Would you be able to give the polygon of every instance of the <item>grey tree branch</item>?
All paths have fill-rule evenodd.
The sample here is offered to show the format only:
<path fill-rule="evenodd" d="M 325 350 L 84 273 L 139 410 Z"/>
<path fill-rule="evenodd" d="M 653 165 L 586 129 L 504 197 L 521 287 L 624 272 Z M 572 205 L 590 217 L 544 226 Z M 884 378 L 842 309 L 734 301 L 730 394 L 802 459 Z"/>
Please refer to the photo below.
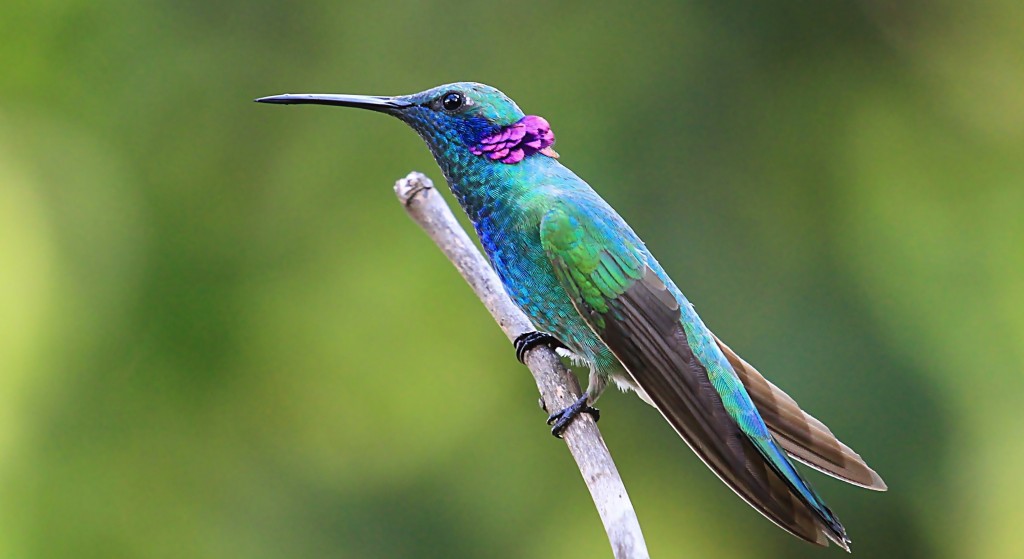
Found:
<path fill-rule="evenodd" d="M 529 320 L 507 295 L 498 277 L 455 218 L 444 200 L 424 174 L 413 172 L 396 183 L 395 192 L 409 216 L 419 224 L 450 260 L 487 308 L 510 341 L 522 334 L 535 329 Z M 577 464 L 603 523 L 616 559 L 648 559 L 649 555 L 636 515 L 620 476 L 596 425 L 589 415 L 583 414 L 572 422 L 562 436 Z M 581 391 L 574 375 L 563 365 L 555 352 L 545 347 L 537 347 L 526 354 L 525 361 L 534 377 L 546 408 L 553 411 L 562 409 L 576 401 Z"/>

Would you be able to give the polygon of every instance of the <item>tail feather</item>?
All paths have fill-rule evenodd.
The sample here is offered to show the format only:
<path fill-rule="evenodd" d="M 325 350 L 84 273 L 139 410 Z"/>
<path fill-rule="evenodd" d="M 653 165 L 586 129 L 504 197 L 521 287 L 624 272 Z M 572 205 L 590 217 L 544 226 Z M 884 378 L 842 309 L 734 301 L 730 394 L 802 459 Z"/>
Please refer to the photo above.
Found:
<path fill-rule="evenodd" d="M 867 465 L 860 455 L 838 440 L 823 423 L 803 411 L 793 399 L 766 379 L 755 369 L 716 337 L 716 342 L 738 375 L 770 431 L 785 451 L 793 458 L 817 470 L 857 486 L 884 492 L 888 487 L 878 474 Z"/>

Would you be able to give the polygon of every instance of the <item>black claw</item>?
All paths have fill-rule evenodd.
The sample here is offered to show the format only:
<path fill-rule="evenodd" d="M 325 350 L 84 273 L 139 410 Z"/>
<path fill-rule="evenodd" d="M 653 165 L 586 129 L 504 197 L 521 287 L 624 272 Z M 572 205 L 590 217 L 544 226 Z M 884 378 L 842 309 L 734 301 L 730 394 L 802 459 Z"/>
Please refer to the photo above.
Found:
<path fill-rule="evenodd" d="M 596 423 L 600 418 L 600 412 L 598 409 L 588 405 L 588 397 L 584 393 L 578 400 L 568 407 L 558 412 L 552 414 L 548 417 L 547 424 L 552 425 L 551 434 L 558 438 L 562 438 L 562 434 L 568 426 L 579 414 L 585 413 L 590 415 Z"/>
<path fill-rule="evenodd" d="M 540 345 L 545 345 L 553 349 L 562 348 L 566 348 L 566 346 L 551 334 L 543 332 L 531 331 L 518 336 L 513 343 L 515 347 L 517 360 L 525 364 L 525 354 L 530 350 Z"/>

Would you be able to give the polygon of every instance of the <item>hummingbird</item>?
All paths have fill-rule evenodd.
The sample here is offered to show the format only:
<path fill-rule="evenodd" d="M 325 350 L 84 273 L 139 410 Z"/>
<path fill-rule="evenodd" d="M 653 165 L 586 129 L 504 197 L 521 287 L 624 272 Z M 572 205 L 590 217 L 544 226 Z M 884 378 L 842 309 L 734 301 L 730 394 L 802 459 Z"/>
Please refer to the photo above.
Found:
<path fill-rule="evenodd" d="M 547 418 L 556 437 L 581 413 L 600 418 L 594 405 L 609 383 L 633 392 L 657 410 L 704 463 L 745 502 L 781 528 L 803 540 L 826 547 L 830 540 L 848 552 L 850 540 L 842 523 L 794 465 L 793 460 L 854 485 L 881 492 L 888 488 L 879 475 L 857 454 L 709 330 L 684 295 L 626 221 L 582 179 L 560 163 L 550 122 L 539 116 L 526 114 L 503 92 L 481 83 L 459 82 L 404 96 L 373 96 L 338 94 L 285 94 L 255 99 L 260 103 L 329 105 L 365 109 L 394 116 L 412 128 L 427 144 L 453 194 L 473 224 L 484 251 L 510 297 L 538 329 L 518 337 L 513 346 L 520 362 L 537 345 L 548 345 L 577 364 L 589 367 L 588 388 L 575 403 Z"/>

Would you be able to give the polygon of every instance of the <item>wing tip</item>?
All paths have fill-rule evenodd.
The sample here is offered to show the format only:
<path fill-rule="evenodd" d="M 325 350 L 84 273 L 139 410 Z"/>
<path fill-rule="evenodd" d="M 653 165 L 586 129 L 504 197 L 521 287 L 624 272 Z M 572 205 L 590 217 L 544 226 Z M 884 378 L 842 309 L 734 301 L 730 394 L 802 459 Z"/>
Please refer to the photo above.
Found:
<path fill-rule="evenodd" d="M 837 533 L 825 526 L 819 524 L 816 539 L 812 540 L 808 538 L 802 538 L 814 545 L 825 547 L 829 547 L 830 543 L 839 547 L 848 553 L 852 553 L 850 546 L 851 542 L 844 530 L 842 533 Z"/>
<path fill-rule="evenodd" d="M 829 539 L 839 547 L 848 553 L 852 553 L 850 546 L 851 540 L 844 535 L 842 538 L 834 538 L 829 535 Z"/>
<path fill-rule="evenodd" d="M 880 492 L 884 492 L 888 490 L 888 486 L 880 476 L 872 469 L 868 467 L 868 471 L 869 471 L 872 478 L 871 484 L 862 486 L 867 489 Z"/>
<path fill-rule="evenodd" d="M 848 472 L 832 468 L 827 468 L 820 464 L 812 462 L 804 456 L 791 453 L 787 450 L 787 455 L 791 458 L 812 469 L 818 472 L 858 487 L 874 491 L 883 492 L 888 490 L 887 485 L 877 473 L 861 460 L 857 464 L 862 471 L 860 475 L 856 476 L 852 475 Z"/>

